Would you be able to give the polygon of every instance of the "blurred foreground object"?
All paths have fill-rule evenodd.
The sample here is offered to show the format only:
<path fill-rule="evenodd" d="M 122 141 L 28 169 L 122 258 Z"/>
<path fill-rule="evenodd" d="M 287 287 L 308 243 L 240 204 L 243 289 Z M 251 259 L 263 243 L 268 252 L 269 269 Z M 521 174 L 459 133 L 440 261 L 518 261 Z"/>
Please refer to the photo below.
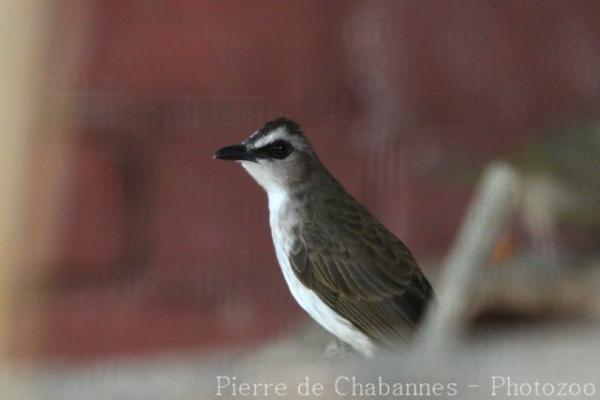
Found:
<path fill-rule="evenodd" d="M 19 301 L 18 296 L 22 294 L 18 287 L 22 266 L 30 262 L 33 254 L 27 249 L 30 245 L 27 228 L 24 223 L 27 216 L 26 184 L 28 176 L 28 162 L 31 148 L 33 133 L 39 120 L 39 102 L 42 67 L 42 47 L 47 7 L 43 1 L 11 2 L 4 2 L 0 16 L 0 24 L 3 28 L 4 34 L 0 36 L 0 46 L 3 50 L 3 59 L 0 63 L 0 248 L 0 282 L 2 286 L 0 301 L 0 347 L 2 356 L 6 356 L 13 339 L 16 315 L 12 315 L 15 306 Z"/>
<path fill-rule="evenodd" d="M 441 269 L 442 273 L 438 290 L 438 300 L 429 312 L 423 328 L 424 345 L 434 349 L 446 347 L 464 333 L 468 313 L 475 291 L 475 285 L 492 252 L 494 246 L 502 234 L 517 203 L 519 180 L 514 170 L 505 164 L 493 164 L 487 168 L 482 178 L 480 186 L 473 199 L 450 255 Z"/>
<path fill-rule="evenodd" d="M 600 260 L 597 246 L 578 253 L 578 243 L 570 243 L 563 239 L 576 230 L 583 240 L 594 238 L 600 230 L 598 207 L 600 203 L 600 175 L 596 164 L 600 154 L 600 131 L 597 124 L 580 126 L 569 134 L 555 135 L 545 142 L 532 145 L 524 150 L 508 164 L 491 165 L 483 177 L 449 258 L 441 269 L 438 291 L 438 303 L 428 316 L 428 323 L 423 327 L 424 345 L 433 349 L 447 348 L 482 324 L 505 329 L 522 325 L 534 325 L 596 321 L 600 315 L 600 298 L 597 294 L 600 286 Z M 524 222 L 525 232 L 531 240 L 531 249 L 525 244 L 513 246 L 511 236 L 519 237 L 519 220 Z"/>
<path fill-rule="evenodd" d="M 0 240 L 0 358 L 2 370 L 11 364 L 9 357 L 13 351 L 13 345 L 18 334 L 30 339 L 24 345 L 30 357 L 33 353 L 31 331 L 26 329 L 33 327 L 32 315 L 24 315 L 17 311 L 24 296 L 20 286 L 23 272 L 22 267 L 33 259 L 32 254 L 28 249 L 29 243 L 28 230 L 24 222 L 28 213 L 25 185 L 28 174 L 28 160 L 32 136 L 39 117 L 38 103 L 41 77 L 42 39 L 46 8 L 41 1 L 13 2 L 4 3 L 0 15 L 0 24 L 4 32 L 0 37 L 0 46 L 3 50 L 3 59 L 0 63 Z M 30 394 L 26 386 L 16 388 L 11 380 L 2 379 L 3 385 L 0 389 L 0 398 L 29 398 Z M 19 333 L 19 327 L 27 330 Z M 14 396 L 18 390 L 18 397 Z"/>
<path fill-rule="evenodd" d="M 55 251 L 59 228 L 60 205 L 64 194 L 63 184 L 66 173 L 66 132 L 65 125 L 67 106 L 64 97 L 48 100 L 48 88 L 53 85 L 62 87 L 73 74 L 71 69 L 76 53 L 69 49 L 69 57 L 62 57 L 59 50 L 78 40 L 62 40 L 50 43 L 49 36 L 56 40 L 58 35 L 65 34 L 65 38 L 79 37 L 85 0 L 72 6 L 63 2 L 33 1 L 3 1 L 0 21 L 4 34 L 0 36 L 0 46 L 3 50 L 0 65 L 0 283 L 0 366 L 12 369 L 18 365 L 26 368 L 37 357 L 40 344 L 44 339 L 41 321 L 42 309 L 45 304 L 40 284 L 45 272 L 40 267 L 50 265 Z M 2 379 L 1 398 L 29 398 L 31 386 L 17 384 L 9 379 Z M 61 24 L 63 18 L 71 24 Z"/>

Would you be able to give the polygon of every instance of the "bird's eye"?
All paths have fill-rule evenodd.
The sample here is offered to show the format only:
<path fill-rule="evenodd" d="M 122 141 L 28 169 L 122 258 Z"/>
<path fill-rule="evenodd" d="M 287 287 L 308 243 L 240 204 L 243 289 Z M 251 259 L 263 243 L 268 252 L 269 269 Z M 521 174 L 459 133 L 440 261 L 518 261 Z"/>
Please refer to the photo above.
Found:
<path fill-rule="evenodd" d="M 281 159 L 285 159 L 293 151 L 293 147 L 285 140 L 278 140 L 269 145 L 269 154 L 272 158 Z"/>

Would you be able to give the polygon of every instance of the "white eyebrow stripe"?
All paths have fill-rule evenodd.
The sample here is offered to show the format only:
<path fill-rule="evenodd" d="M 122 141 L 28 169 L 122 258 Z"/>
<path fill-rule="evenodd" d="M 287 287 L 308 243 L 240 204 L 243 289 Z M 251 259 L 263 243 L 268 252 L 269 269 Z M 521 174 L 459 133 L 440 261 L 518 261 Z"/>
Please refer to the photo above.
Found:
<path fill-rule="evenodd" d="M 284 128 L 280 127 L 271 132 L 265 136 L 257 140 L 253 145 L 254 148 L 259 148 L 265 145 L 273 142 L 280 139 L 285 139 L 290 141 L 290 134 Z"/>

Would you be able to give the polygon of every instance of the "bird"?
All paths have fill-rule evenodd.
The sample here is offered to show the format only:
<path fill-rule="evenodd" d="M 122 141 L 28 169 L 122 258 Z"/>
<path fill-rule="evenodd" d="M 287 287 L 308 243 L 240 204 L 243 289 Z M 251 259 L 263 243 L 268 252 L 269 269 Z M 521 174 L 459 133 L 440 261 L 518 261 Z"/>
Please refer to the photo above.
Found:
<path fill-rule="evenodd" d="M 277 260 L 293 298 L 312 318 L 355 354 L 367 358 L 387 349 L 396 349 L 414 338 L 417 327 L 434 295 L 434 291 L 407 246 L 386 228 L 362 205 L 349 194 L 320 161 L 311 144 L 297 122 L 285 117 L 281 117 L 268 122 L 239 144 L 220 148 L 213 158 L 238 162 L 267 193 L 271 234 Z"/>

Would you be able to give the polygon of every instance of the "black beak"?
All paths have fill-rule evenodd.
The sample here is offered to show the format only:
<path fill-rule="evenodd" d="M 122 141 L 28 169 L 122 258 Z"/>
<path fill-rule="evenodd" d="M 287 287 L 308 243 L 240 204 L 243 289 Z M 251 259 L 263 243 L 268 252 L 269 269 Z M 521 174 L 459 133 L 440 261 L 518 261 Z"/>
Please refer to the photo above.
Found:
<path fill-rule="evenodd" d="M 247 150 L 246 146 L 242 145 L 235 145 L 222 148 L 217 151 L 213 157 L 216 159 L 229 160 L 234 160 L 241 161 L 241 160 L 254 162 L 255 158 L 252 153 Z"/>

